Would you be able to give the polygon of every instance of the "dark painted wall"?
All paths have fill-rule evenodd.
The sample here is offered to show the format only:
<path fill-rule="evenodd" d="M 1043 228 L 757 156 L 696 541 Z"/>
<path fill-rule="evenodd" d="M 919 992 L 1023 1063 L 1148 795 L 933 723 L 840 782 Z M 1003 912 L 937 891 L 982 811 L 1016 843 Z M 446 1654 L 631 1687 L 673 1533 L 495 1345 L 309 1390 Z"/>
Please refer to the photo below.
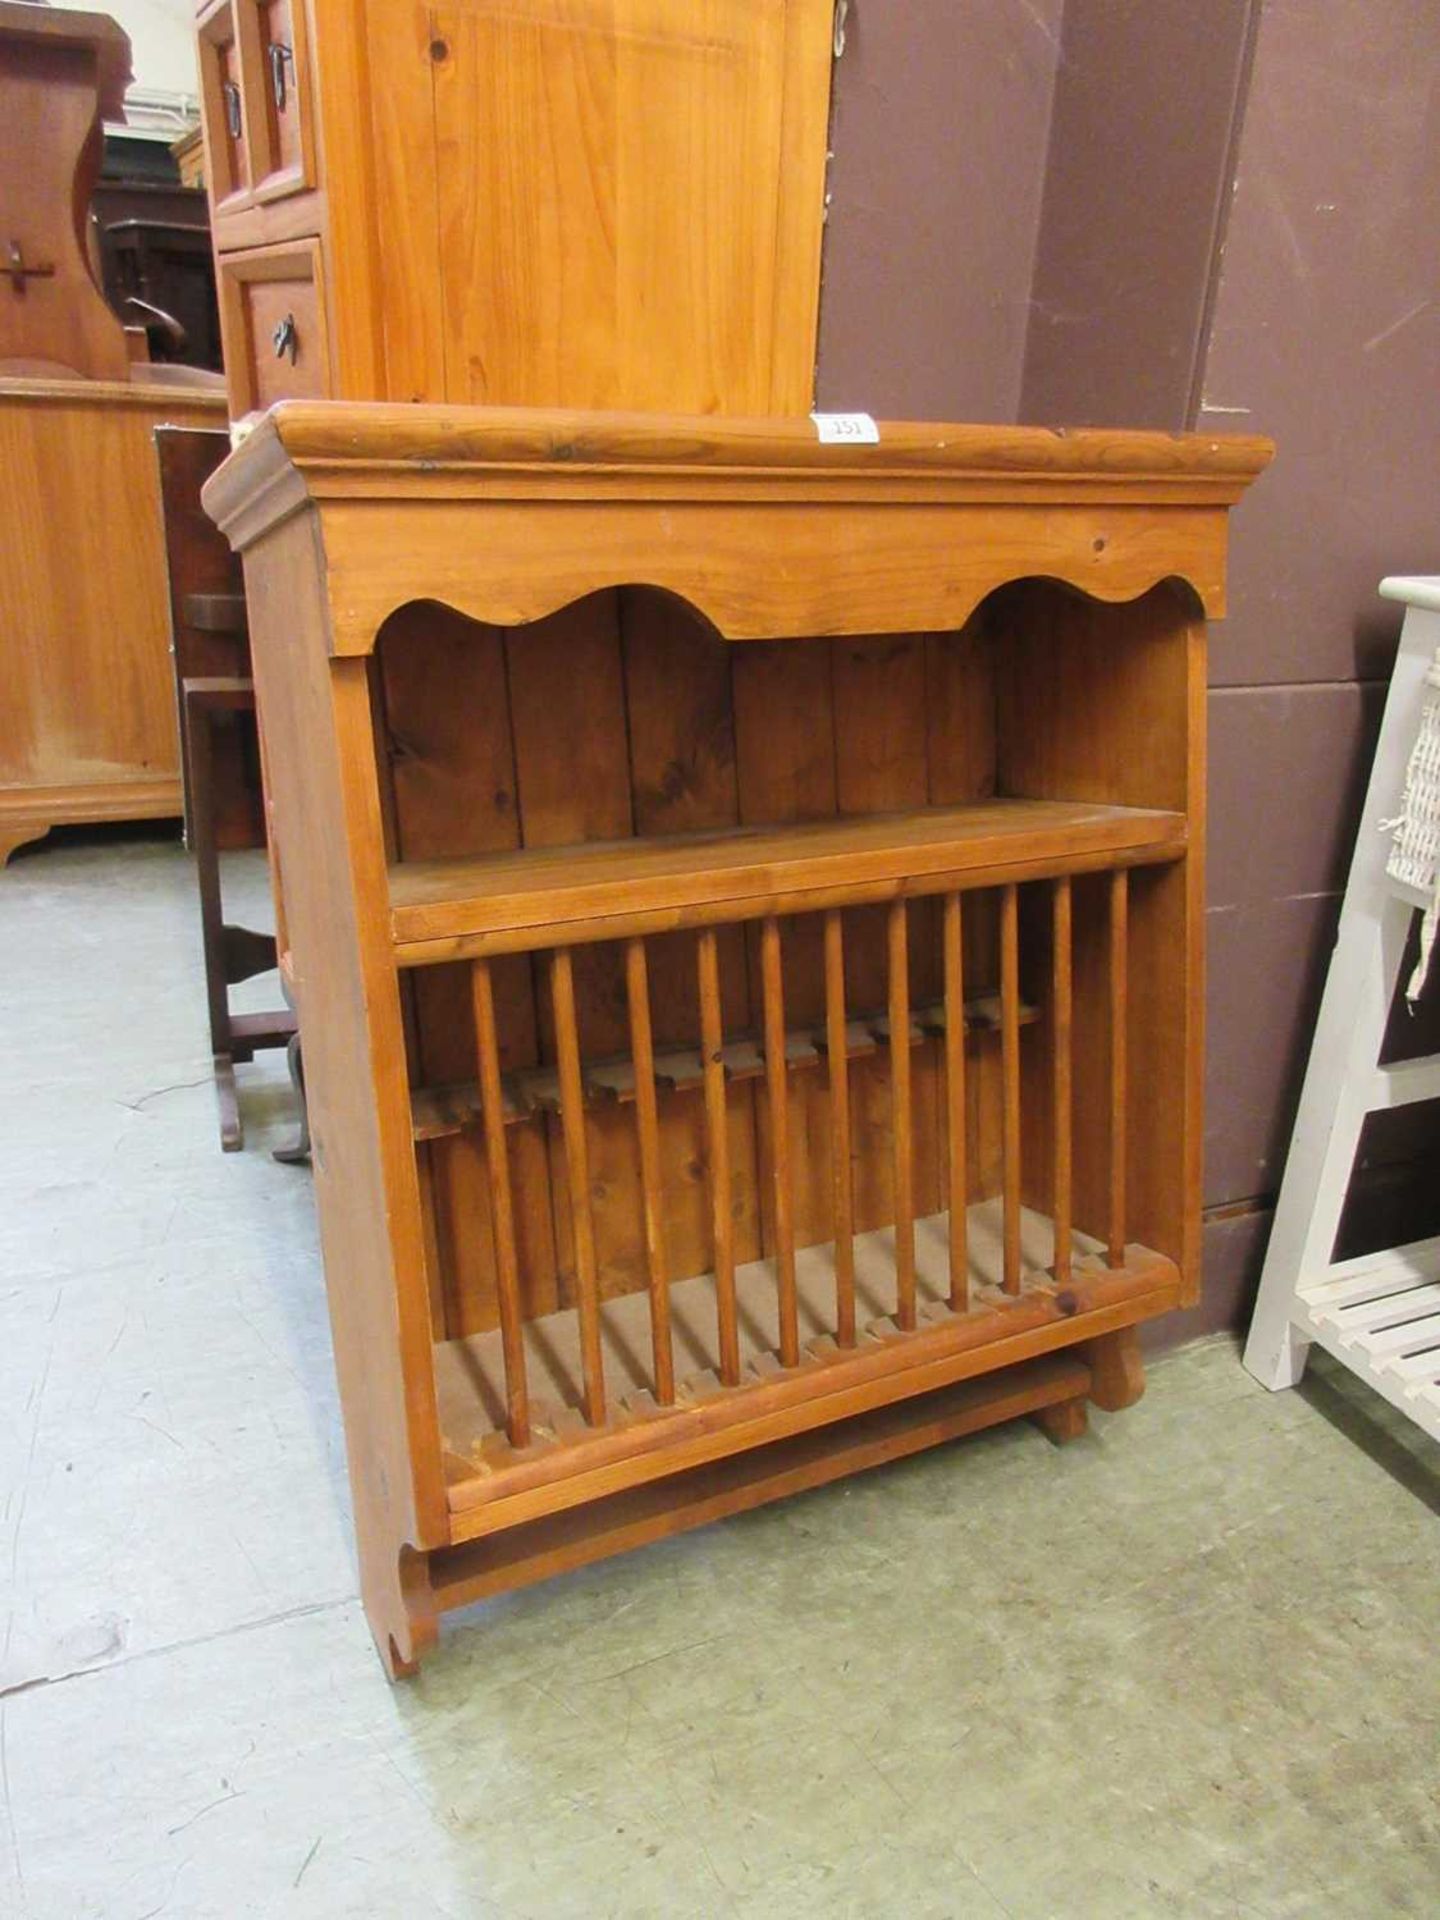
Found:
<path fill-rule="evenodd" d="M 1278 1184 L 1402 610 L 1375 597 L 1382 575 L 1440 568 L 1440 0 L 1266 0 L 1261 17 L 1203 373 L 1200 427 L 1256 429 L 1276 437 L 1278 464 L 1235 518 L 1229 619 L 1215 632 L 1212 655 L 1212 879 L 1207 1190 L 1212 1201 L 1272 1194 Z M 1264 1241 L 1259 1235 L 1247 1258 L 1230 1267 L 1217 1255 L 1208 1276 L 1211 1313 L 1244 1312 Z"/>
<path fill-rule="evenodd" d="M 1031 422 L 1179 428 L 1188 423 L 1204 348 L 1207 303 L 1218 236 L 1228 197 L 1253 7 L 1248 0 L 1069 0 L 1065 8 L 1019 415 Z"/>
<path fill-rule="evenodd" d="M 931 0 L 901 7 L 853 0 L 850 49 L 837 72 L 819 383 L 822 404 L 932 417 L 1039 418 L 1267 431 L 1280 456 L 1235 516 L 1229 620 L 1215 629 L 1212 653 L 1210 1007 L 1205 1305 L 1185 1331 L 1226 1323 L 1247 1311 L 1288 1138 L 1400 614 L 1374 596 L 1383 573 L 1440 570 L 1440 0 L 1081 0 L 966 6 Z"/>
<path fill-rule="evenodd" d="M 846 51 L 836 68 L 831 140 L 830 211 L 824 255 L 817 393 L 823 408 L 867 410 L 879 417 L 1010 421 L 1017 412 L 1063 0 L 905 0 L 855 0 L 849 11 Z"/>

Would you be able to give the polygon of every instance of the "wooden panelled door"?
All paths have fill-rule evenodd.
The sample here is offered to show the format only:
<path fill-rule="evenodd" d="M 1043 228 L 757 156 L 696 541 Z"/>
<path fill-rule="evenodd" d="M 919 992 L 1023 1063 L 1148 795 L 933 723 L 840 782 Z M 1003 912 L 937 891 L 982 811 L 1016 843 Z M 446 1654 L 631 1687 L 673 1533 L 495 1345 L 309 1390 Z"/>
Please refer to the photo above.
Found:
<path fill-rule="evenodd" d="M 386 272 L 386 388 L 393 398 L 749 414 L 803 414 L 811 407 L 830 68 L 831 0 L 446 0 L 431 7 L 373 9 L 368 28 L 372 69 L 394 81 L 376 101 L 374 162 Z M 386 138 L 388 116 L 432 115 L 433 144 Z"/>

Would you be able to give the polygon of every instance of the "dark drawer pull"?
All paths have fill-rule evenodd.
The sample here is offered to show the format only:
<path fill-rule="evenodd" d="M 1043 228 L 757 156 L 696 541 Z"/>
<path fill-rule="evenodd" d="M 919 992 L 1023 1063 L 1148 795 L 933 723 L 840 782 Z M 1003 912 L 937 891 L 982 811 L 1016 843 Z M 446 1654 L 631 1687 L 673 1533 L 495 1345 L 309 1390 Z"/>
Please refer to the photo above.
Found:
<path fill-rule="evenodd" d="M 287 313 L 274 329 L 271 337 L 276 359 L 284 358 L 288 354 L 292 366 L 296 364 L 299 344 L 297 326 L 293 313 Z"/>
<path fill-rule="evenodd" d="M 270 43 L 267 50 L 270 67 L 273 98 L 277 111 L 284 112 L 287 104 L 287 83 L 286 68 L 288 63 L 293 65 L 294 56 L 291 47 L 277 41 Z"/>
<path fill-rule="evenodd" d="M 231 138 L 237 140 L 241 137 L 242 125 L 240 89 L 234 81 L 225 81 L 222 86 L 228 131 Z"/>

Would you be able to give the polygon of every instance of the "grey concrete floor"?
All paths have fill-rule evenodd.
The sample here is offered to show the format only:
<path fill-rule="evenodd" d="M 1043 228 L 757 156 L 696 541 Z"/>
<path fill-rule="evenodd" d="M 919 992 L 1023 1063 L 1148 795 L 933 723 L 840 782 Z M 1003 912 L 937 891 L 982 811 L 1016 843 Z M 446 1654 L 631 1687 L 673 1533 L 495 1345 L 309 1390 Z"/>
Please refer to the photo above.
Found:
<path fill-rule="evenodd" d="M 246 1069 L 248 1150 L 221 1157 L 209 1084 L 190 865 L 173 844 L 114 839 L 38 849 L 0 875 L 0 1777 L 0 1913 L 38 1920 L 264 1916 L 572 1915 L 1329 1916 L 1431 1915 L 1440 1910 L 1440 1453 L 1329 1366 L 1292 1395 L 1267 1396 L 1220 1341 L 1157 1362 L 1145 1401 L 1058 1453 L 1027 1424 L 990 1434 L 459 1615 L 413 1686 L 385 1683 L 355 1597 L 344 1468 L 307 1174 L 268 1159 L 290 1124 L 279 1062 Z M 264 875 L 253 859 L 232 863 L 235 898 L 264 915 Z"/>

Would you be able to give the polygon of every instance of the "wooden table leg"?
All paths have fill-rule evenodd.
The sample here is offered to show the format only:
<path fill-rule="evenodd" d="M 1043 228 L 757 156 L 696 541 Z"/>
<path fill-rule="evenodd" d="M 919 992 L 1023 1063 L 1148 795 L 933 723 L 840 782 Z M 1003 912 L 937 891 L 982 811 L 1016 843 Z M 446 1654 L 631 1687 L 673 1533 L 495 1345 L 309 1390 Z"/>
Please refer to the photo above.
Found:
<path fill-rule="evenodd" d="M 1136 1403 L 1144 1394 L 1145 1380 L 1138 1328 L 1132 1325 L 1085 1344 L 1080 1350 L 1092 1369 L 1091 1401 L 1102 1410 L 1116 1411 Z"/>
<path fill-rule="evenodd" d="M 234 1068 L 262 1049 L 280 1046 L 296 1048 L 296 1020 L 289 1008 L 263 1014 L 231 1015 L 228 987 L 276 966 L 276 939 L 224 921 L 214 806 L 214 724 L 219 713 L 254 711 L 252 682 L 239 678 L 186 679 L 182 684 L 189 842 L 196 861 L 208 1019 L 223 1151 L 237 1151 L 244 1145 Z M 309 1139 L 298 1059 L 291 1057 L 291 1075 L 300 1096 L 302 1124 L 299 1145 L 276 1156 L 288 1160 L 309 1158 Z"/>

